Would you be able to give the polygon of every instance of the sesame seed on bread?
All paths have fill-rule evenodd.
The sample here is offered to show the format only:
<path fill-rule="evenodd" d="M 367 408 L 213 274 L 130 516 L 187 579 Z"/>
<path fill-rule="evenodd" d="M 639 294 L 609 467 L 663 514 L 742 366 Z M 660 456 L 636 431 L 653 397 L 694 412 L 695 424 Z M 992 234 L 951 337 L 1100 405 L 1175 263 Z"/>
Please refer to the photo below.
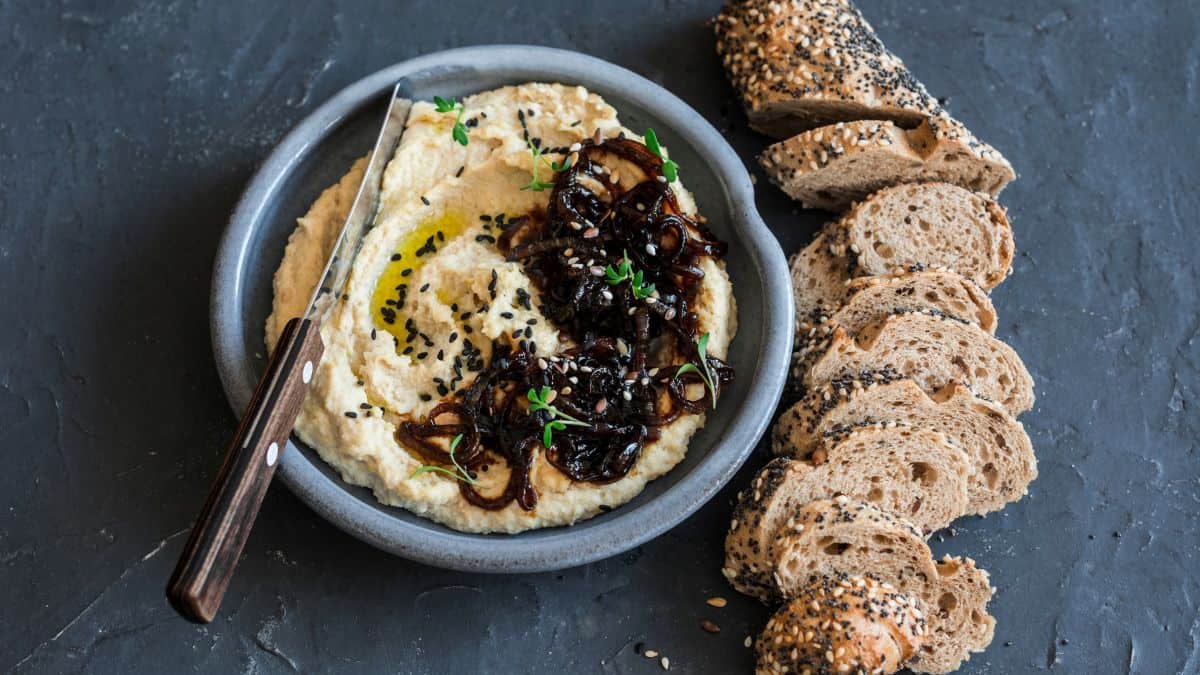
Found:
<path fill-rule="evenodd" d="M 926 392 L 934 392 L 954 382 L 966 385 L 978 395 L 998 403 L 1014 417 L 1032 408 L 1035 398 L 1032 379 L 1021 359 L 1011 347 L 968 322 L 929 310 L 897 311 L 851 334 L 839 326 L 834 329 L 824 348 L 814 348 L 797 368 L 805 391 L 809 391 L 834 380 L 876 370 L 889 370 L 914 381 Z"/>
<path fill-rule="evenodd" d="M 980 515 L 997 510 L 1025 495 L 1029 484 L 1037 477 L 1037 463 L 1030 439 L 1020 422 L 1012 417 L 1000 404 L 977 396 L 966 386 L 953 382 L 929 394 L 911 380 L 880 377 L 869 374 L 865 377 L 846 378 L 817 387 L 781 415 L 773 430 L 773 448 L 778 455 L 805 460 L 845 429 L 855 429 L 867 424 L 902 424 L 943 433 L 951 443 L 965 452 L 974 469 L 967 483 L 968 499 L 966 513 Z"/>
<path fill-rule="evenodd" d="M 805 207 L 839 211 L 877 191 L 894 185 L 937 181 L 950 183 L 994 196 L 1016 177 L 1013 168 L 995 148 L 977 139 L 962 124 L 943 113 L 925 119 L 913 129 L 905 129 L 888 120 L 864 120 L 841 122 L 807 131 L 769 146 L 758 159 L 773 182 Z"/>
<path fill-rule="evenodd" d="M 805 586 L 770 619 L 756 643 L 756 672 L 760 675 L 780 675 L 786 673 L 808 673 L 812 675 L 829 675 L 849 673 L 891 674 L 915 655 L 928 635 L 922 601 L 869 577 L 843 575 L 836 577 L 822 577 Z"/>
<path fill-rule="evenodd" d="M 898 57 L 888 50 L 857 8 L 847 0 L 745 0 L 727 3 L 713 22 L 717 49 L 730 80 L 741 99 L 752 128 L 773 137 L 784 138 L 806 130 L 836 122 L 869 119 L 892 120 L 905 127 L 917 126 L 925 115 L 935 114 L 941 107 Z"/>

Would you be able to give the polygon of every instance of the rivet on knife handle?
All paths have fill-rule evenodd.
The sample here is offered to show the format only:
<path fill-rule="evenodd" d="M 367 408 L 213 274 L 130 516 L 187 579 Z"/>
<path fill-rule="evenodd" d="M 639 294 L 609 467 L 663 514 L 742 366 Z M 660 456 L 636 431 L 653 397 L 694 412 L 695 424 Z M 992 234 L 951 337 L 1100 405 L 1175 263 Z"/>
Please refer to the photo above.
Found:
<path fill-rule="evenodd" d="M 286 325 L 267 368 L 241 421 L 209 496 L 185 546 L 167 589 L 168 598 L 177 611 L 189 620 L 206 623 L 214 617 L 229 584 L 233 572 L 324 350 L 318 324 L 308 319 L 294 318 Z"/>

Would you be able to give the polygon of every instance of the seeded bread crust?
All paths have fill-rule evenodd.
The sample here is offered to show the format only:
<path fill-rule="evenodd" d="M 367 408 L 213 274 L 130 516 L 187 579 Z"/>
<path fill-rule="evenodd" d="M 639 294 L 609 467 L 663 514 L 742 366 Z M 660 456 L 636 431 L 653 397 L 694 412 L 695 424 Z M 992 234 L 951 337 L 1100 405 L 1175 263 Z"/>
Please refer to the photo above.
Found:
<path fill-rule="evenodd" d="M 1020 358 L 1012 348 L 970 323 L 927 310 L 898 312 L 870 324 L 852 335 L 840 327 L 835 328 L 826 347 L 813 349 L 796 368 L 801 372 L 804 392 L 813 390 L 826 383 L 874 370 L 885 370 L 913 380 L 927 392 L 936 391 L 955 381 L 964 384 L 978 395 L 1001 404 L 1009 414 L 1015 417 L 1032 408 L 1035 398 L 1032 379 Z"/>
<path fill-rule="evenodd" d="M 955 558 L 947 556 L 935 564 L 938 571 L 937 594 L 926 599 L 930 623 L 938 626 L 937 631 L 931 631 L 913 659 L 906 665 L 915 672 L 939 675 L 956 671 L 972 654 L 984 651 L 994 638 L 995 620 L 987 611 L 987 606 L 994 593 L 988 573 L 976 567 L 975 561 L 969 558 Z"/>
<path fill-rule="evenodd" d="M 846 0 L 750 0 L 727 3 L 714 21 L 717 50 L 729 78 L 741 98 L 752 128 L 775 138 L 785 138 L 796 133 L 835 122 L 862 119 L 887 119 L 906 127 L 916 127 L 926 115 L 936 114 L 941 107 L 896 55 L 890 52 L 854 5 Z"/>
<path fill-rule="evenodd" d="M 814 389 L 781 416 L 773 430 L 773 450 L 779 455 L 804 460 L 848 428 L 856 429 L 860 426 L 899 423 L 941 432 L 956 446 L 965 451 L 973 469 L 968 485 L 967 513 L 981 515 L 998 510 L 1024 496 L 1030 483 L 1037 477 L 1037 464 L 1031 441 L 1023 426 L 1000 405 L 977 396 L 966 386 L 953 382 L 935 392 L 927 393 L 911 379 L 893 380 L 867 373 L 867 377 L 843 379 Z"/>
<path fill-rule="evenodd" d="M 868 577 L 843 575 L 835 578 L 821 578 L 806 586 L 771 618 L 756 643 L 756 674 L 763 675 L 806 673 L 813 675 L 831 675 L 849 673 L 891 674 L 915 655 L 928 636 L 923 605 L 920 600 Z"/>
<path fill-rule="evenodd" d="M 810 130 L 769 146 L 758 159 L 773 182 L 805 207 L 839 211 L 883 188 L 910 183 L 945 182 L 996 196 L 1016 175 L 1010 163 L 993 147 L 977 139 L 961 123 L 943 113 L 927 118 L 915 128 L 906 130 L 887 120 L 863 120 L 839 123 Z"/>
<path fill-rule="evenodd" d="M 897 311 L 908 310 L 929 310 L 939 312 L 976 325 L 990 334 L 994 334 L 997 318 L 994 307 L 986 292 L 972 281 L 953 272 L 941 270 L 925 270 L 872 277 L 860 277 L 846 282 L 844 298 L 834 312 L 816 308 L 798 319 L 795 350 L 800 355 L 825 339 L 839 326 L 853 334 L 872 322 Z"/>

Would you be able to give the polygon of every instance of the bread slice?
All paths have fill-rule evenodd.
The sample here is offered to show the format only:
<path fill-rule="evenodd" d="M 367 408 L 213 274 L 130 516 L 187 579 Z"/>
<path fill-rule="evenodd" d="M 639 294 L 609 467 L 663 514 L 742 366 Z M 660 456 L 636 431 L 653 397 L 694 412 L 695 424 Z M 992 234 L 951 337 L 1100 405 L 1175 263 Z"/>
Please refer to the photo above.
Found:
<path fill-rule="evenodd" d="M 999 403 L 1014 417 L 1030 409 L 1035 401 L 1032 379 L 1020 358 L 1012 348 L 970 323 L 926 310 L 898 312 L 872 323 L 853 335 L 839 327 L 835 328 L 827 346 L 812 351 L 810 357 L 801 366 L 804 391 L 810 391 L 826 383 L 868 371 L 886 370 L 913 380 L 927 392 L 934 392 L 954 381 L 968 386 L 978 395 Z"/>
<path fill-rule="evenodd" d="M 881 189 L 900 184 L 938 181 L 950 183 L 996 196 L 1016 176 L 1013 168 L 997 150 L 976 138 L 960 123 L 943 113 L 926 118 L 918 127 L 906 130 L 886 120 L 860 120 L 816 128 L 769 146 L 758 159 L 769 177 L 791 197 L 800 201 L 805 207 L 839 211 Z"/>
<path fill-rule="evenodd" d="M 767 554 L 773 569 L 777 592 L 784 598 L 791 597 L 814 579 L 845 574 L 869 575 L 923 598 L 931 597 L 937 574 L 930 550 L 921 532 L 905 519 L 869 504 L 841 496 L 811 502 L 794 511 L 793 516 L 776 531 Z"/>
<path fill-rule="evenodd" d="M 792 256 L 790 260 L 790 268 L 795 307 L 795 315 L 798 323 L 819 323 L 840 305 L 846 293 L 846 282 L 851 276 L 848 257 L 841 253 L 846 248 L 838 244 L 835 236 L 823 231 L 806 247 Z"/>
<path fill-rule="evenodd" d="M 887 119 L 909 128 L 918 125 L 925 116 L 939 111 L 938 102 L 882 42 L 860 12 L 847 0 L 748 0 L 728 3 L 714 20 L 717 50 L 729 78 L 741 98 L 752 128 L 775 138 L 785 138 L 796 133 L 835 122 L 863 119 Z"/>
<path fill-rule="evenodd" d="M 914 658 L 906 665 L 916 673 L 944 674 L 955 671 L 974 653 L 983 652 L 994 638 L 995 618 L 988 614 L 986 607 L 994 593 L 987 572 L 976 567 L 975 561 L 969 558 L 953 558 L 948 556 L 936 563 L 937 574 L 936 594 L 927 598 L 928 624 L 937 626 L 937 630 L 931 630 Z"/>
<path fill-rule="evenodd" d="M 806 586 L 771 618 L 756 643 L 756 674 L 763 675 L 810 673 L 856 673 L 891 674 L 915 655 L 928 636 L 924 604 L 919 599 L 869 577 L 844 575 L 836 578 L 823 577 Z"/>
<path fill-rule="evenodd" d="M 841 241 L 855 260 L 856 276 L 883 274 L 915 265 L 950 269 L 970 279 L 986 290 L 994 288 L 1010 274 L 1014 250 L 1012 230 L 1005 209 L 988 195 L 943 182 L 898 185 L 875 192 L 844 215 L 835 226 L 842 232 Z"/>
<path fill-rule="evenodd" d="M 811 502 L 799 510 L 792 525 L 780 532 L 773 550 L 779 589 L 784 597 L 791 597 L 816 579 L 844 575 L 869 575 L 921 600 L 929 610 L 927 617 L 928 636 L 916 659 L 906 664 L 917 672 L 945 673 L 990 643 L 995 621 L 986 613 L 986 605 L 993 592 L 986 574 L 975 567 L 973 561 L 952 559 L 935 565 L 928 547 L 917 531 L 903 519 L 882 511 L 871 505 L 841 498 Z"/>
<path fill-rule="evenodd" d="M 775 582 L 770 549 L 777 532 L 794 517 L 801 503 L 790 498 L 791 486 L 804 481 L 805 477 L 814 471 L 807 463 L 778 459 L 770 462 L 758 472 L 749 487 L 741 492 L 733 513 L 729 531 L 725 541 L 725 561 L 722 573 L 736 590 L 766 602 L 778 600 L 780 596 Z"/>
<path fill-rule="evenodd" d="M 727 575 L 738 591 L 767 601 L 777 596 L 772 577 L 771 545 L 780 530 L 805 503 L 843 495 L 872 504 L 894 514 L 901 514 L 925 534 L 940 529 L 965 513 L 968 502 L 968 487 L 973 469 L 967 455 L 938 432 L 895 425 L 866 427 L 848 432 L 840 438 L 830 438 L 812 455 L 812 462 L 778 458 L 768 463 L 757 475 L 750 489 L 741 492 L 725 542 Z"/>
<path fill-rule="evenodd" d="M 939 432 L 892 423 L 842 429 L 825 438 L 804 464 L 809 468 L 783 489 L 794 505 L 845 495 L 853 499 L 870 503 L 886 511 L 900 515 L 926 534 L 942 528 L 965 513 L 968 501 L 968 486 L 974 470 L 967 454 Z"/>
<path fill-rule="evenodd" d="M 804 353 L 813 342 L 819 342 L 839 326 L 851 334 L 856 333 L 870 323 L 897 311 L 925 309 L 943 313 L 978 326 L 990 334 L 994 334 L 997 318 L 993 304 L 987 294 L 975 283 L 953 272 L 941 270 L 927 270 L 872 277 L 860 277 L 845 283 L 845 296 L 835 311 L 813 310 L 806 316 L 798 318 L 795 350 Z"/>
<path fill-rule="evenodd" d="M 885 375 L 869 374 L 865 377 L 849 378 L 815 388 L 782 415 L 774 427 L 772 448 L 781 456 L 804 460 L 828 445 L 830 436 L 838 436 L 846 429 L 856 429 L 865 424 L 902 424 L 943 433 L 951 443 L 965 451 L 973 468 L 968 484 L 968 504 L 965 512 L 980 515 L 997 510 L 1025 495 L 1029 484 L 1037 477 L 1037 463 L 1030 439 L 1022 425 L 999 404 L 976 396 L 968 387 L 954 382 L 928 394 L 913 381 L 888 379 Z"/>

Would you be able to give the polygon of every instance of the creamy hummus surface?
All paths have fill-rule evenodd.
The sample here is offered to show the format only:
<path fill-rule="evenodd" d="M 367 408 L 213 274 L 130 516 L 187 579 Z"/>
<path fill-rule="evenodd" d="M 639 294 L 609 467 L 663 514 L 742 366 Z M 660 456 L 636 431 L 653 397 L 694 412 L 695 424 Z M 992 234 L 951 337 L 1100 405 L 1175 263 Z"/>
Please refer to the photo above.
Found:
<path fill-rule="evenodd" d="M 526 344 L 539 356 L 551 357 L 573 346 L 573 340 L 542 313 L 539 291 L 520 261 L 509 260 L 496 243 L 506 223 L 525 216 L 545 215 L 552 190 L 527 189 L 537 162 L 527 139 L 538 138 L 542 148 L 572 148 L 594 135 L 643 139 L 620 124 L 616 111 L 601 98 L 580 87 L 533 83 L 499 89 L 464 98 L 462 118 L 426 102 L 416 102 L 400 145 L 385 172 L 379 217 L 365 238 L 343 296 L 333 306 L 321 329 L 326 349 L 294 431 L 350 483 L 370 487 L 381 503 L 398 506 L 456 529 L 471 532 L 513 532 L 577 522 L 628 501 L 684 458 L 690 437 L 705 423 L 704 414 L 683 415 L 661 428 L 659 436 L 645 445 L 632 468 L 616 481 L 604 483 L 571 480 L 547 460 L 541 447 L 534 451 L 529 475 L 538 500 L 531 510 L 511 501 L 501 509 L 483 509 L 462 497 L 458 478 L 444 471 L 413 472 L 429 462 L 396 439 L 398 424 L 425 418 L 440 401 L 453 400 L 491 360 L 494 344 Z M 338 183 L 323 192 L 293 231 L 274 281 L 274 307 L 266 323 L 266 343 L 272 350 L 286 321 L 302 313 L 361 181 L 366 160 L 359 160 Z M 724 360 L 735 329 L 734 295 L 722 261 L 707 257 L 698 262 L 705 276 L 692 307 L 707 338 L 708 354 Z M 475 472 L 479 494 L 503 491 L 510 471 L 500 459 Z M 693 197 L 677 181 L 670 184 L 682 212 L 695 216 Z M 464 122 L 470 141 L 465 147 L 451 137 L 456 118 Z M 561 161 L 567 153 L 552 155 L 538 169 L 543 181 L 555 177 L 548 161 Z M 637 171 L 627 170 L 615 181 L 637 181 Z"/>

